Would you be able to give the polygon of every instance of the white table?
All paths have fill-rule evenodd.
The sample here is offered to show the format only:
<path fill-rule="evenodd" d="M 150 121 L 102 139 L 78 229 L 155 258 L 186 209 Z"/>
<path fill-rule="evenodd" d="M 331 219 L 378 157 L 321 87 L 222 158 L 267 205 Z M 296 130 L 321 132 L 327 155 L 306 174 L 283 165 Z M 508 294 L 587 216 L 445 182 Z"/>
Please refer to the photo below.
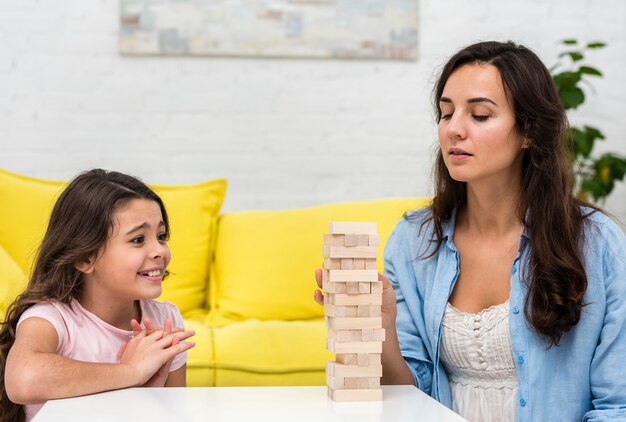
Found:
<path fill-rule="evenodd" d="M 418 421 L 459 422 L 466 421 L 413 386 L 383 386 L 383 402 L 334 402 L 326 397 L 326 387 L 224 387 L 190 388 L 133 388 L 68 399 L 52 400 L 47 402 L 33 421 L 38 422 L 63 421 L 86 421 L 90 422 L 107 421 L 148 421 L 152 422 L 195 421 L 209 422 L 240 421 L 304 422 L 335 421 L 376 422 L 387 421 Z"/>

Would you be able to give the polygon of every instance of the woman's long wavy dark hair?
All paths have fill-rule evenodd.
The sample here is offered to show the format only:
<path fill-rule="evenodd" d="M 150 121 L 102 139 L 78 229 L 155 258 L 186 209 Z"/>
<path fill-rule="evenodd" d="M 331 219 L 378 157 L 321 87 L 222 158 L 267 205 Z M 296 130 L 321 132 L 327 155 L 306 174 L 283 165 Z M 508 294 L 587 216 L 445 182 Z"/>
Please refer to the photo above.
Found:
<path fill-rule="evenodd" d="M 514 110 L 516 131 L 530 141 L 522 160 L 521 198 L 517 211 L 518 218 L 526 227 L 530 235 L 531 248 L 527 278 L 528 291 L 525 301 L 525 315 L 536 331 L 546 339 L 550 347 L 559 344 L 562 334 L 579 322 L 587 283 L 587 277 L 579 253 L 579 246 L 583 233 L 584 214 L 581 205 L 590 206 L 576 199 L 573 192 L 574 181 L 569 161 L 571 146 L 566 115 L 550 73 L 538 57 L 527 48 L 510 42 L 491 42 L 472 44 L 457 53 L 445 64 L 434 90 L 434 106 L 438 123 L 442 117 L 439 102 L 447 80 L 456 69 L 467 64 L 491 64 L 498 69 L 508 98 Z M 434 170 L 435 190 L 430 219 L 433 223 L 437 252 L 443 240 L 443 223 L 451 217 L 454 210 L 466 204 L 466 183 L 453 180 L 445 165 L 442 153 L 439 148 Z"/>
<path fill-rule="evenodd" d="M 8 353 L 15 341 L 16 327 L 19 318 L 27 309 L 36 304 L 51 299 L 65 303 L 69 303 L 80 294 L 83 286 L 83 274 L 75 268 L 75 264 L 87 261 L 103 247 L 113 225 L 113 215 L 117 208 L 132 199 L 146 199 L 155 201 L 160 207 L 166 230 L 166 237 L 170 233 L 167 213 L 160 197 L 141 181 L 125 174 L 98 169 L 94 169 L 81 174 L 72 180 L 61 194 L 52 211 L 48 227 L 37 255 L 27 288 L 8 308 L 5 319 L 0 330 L 0 422 L 23 421 L 25 417 L 22 406 L 11 402 L 7 396 L 4 378 Z"/>

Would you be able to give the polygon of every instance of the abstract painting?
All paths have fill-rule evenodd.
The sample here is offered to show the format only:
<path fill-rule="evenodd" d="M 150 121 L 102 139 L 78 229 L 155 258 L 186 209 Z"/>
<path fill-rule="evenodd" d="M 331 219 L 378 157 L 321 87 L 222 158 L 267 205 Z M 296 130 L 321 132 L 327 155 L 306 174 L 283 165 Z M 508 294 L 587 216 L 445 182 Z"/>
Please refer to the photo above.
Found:
<path fill-rule="evenodd" d="M 417 0 L 121 0 L 120 17 L 120 53 L 131 55 L 188 55 L 325 58 L 414 60 L 417 53 Z"/>

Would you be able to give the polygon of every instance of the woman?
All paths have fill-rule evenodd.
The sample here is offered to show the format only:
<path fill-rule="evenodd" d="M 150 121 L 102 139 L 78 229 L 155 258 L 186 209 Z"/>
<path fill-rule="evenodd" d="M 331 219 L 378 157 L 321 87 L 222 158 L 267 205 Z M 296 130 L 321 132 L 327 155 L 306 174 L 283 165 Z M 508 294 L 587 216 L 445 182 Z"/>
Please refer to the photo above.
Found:
<path fill-rule="evenodd" d="M 568 155 L 567 120 L 550 74 L 534 52 L 512 43 L 484 42 L 462 49 L 448 61 L 435 88 L 439 144 L 435 173 L 435 196 L 430 207 L 410 213 L 401 220 L 386 243 L 383 303 L 383 324 L 388 338 L 383 347 L 383 382 L 389 384 L 413 384 L 472 421 L 535 421 L 626 420 L 626 241 L 623 231 L 602 212 L 575 199 Z"/>

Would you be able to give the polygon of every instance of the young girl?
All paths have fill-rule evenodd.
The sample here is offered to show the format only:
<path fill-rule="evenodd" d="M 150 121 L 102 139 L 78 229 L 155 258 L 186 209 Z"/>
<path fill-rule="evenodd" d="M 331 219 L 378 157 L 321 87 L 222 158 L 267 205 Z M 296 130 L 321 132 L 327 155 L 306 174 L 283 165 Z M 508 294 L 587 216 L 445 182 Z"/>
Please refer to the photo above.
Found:
<path fill-rule="evenodd" d="M 47 231 L 42 242 L 27 289 L 10 307 L 0 333 L 0 421 L 30 420 L 46 400 L 82 395 L 134 386 L 185 386 L 186 353 L 195 343 L 182 341 L 194 335 L 193 331 L 181 330 L 183 319 L 174 304 L 152 300 L 161 294 L 162 284 L 171 255 L 167 243 L 169 232 L 167 213 L 160 198 L 142 182 L 128 175 L 97 169 L 78 175 L 61 194 L 53 209 Z"/>
<path fill-rule="evenodd" d="M 398 224 L 386 244 L 382 315 L 386 336 L 382 356 L 384 384 L 413 384 L 471 421 L 626 421 L 626 239 L 622 230 L 605 214 L 575 198 L 568 154 L 567 120 L 549 71 L 532 51 L 512 43 L 486 42 L 465 47 L 448 61 L 435 88 L 439 143 L 435 174 L 435 195 L 431 206 L 408 214 Z M 315 292 L 316 301 L 322 300 L 320 291 Z"/>

